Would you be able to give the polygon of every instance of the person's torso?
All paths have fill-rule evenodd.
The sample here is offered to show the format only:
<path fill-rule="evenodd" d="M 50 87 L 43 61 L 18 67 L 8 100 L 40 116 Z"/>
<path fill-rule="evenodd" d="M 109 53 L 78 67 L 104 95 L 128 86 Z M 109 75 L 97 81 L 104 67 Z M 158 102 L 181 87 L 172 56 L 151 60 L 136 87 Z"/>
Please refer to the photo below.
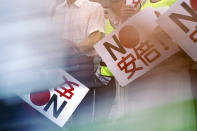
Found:
<path fill-rule="evenodd" d="M 92 15 L 93 15 L 92 13 L 95 9 L 97 6 L 98 5 L 94 2 L 91 2 L 87 0 L 77 0 L 77 1 L 73 3 L 70 7 L 68 6 L 66 1 L 57 7 L 57 16 L 58 14 L 59 18 L 57 18 L 60 24 L 60 27 L 63 32 L 63 38 L 67 40 L 71 41 L 77 44 L 78 43 L 84 40 L 88 37 L 88 31 L 89 21 Z"/>

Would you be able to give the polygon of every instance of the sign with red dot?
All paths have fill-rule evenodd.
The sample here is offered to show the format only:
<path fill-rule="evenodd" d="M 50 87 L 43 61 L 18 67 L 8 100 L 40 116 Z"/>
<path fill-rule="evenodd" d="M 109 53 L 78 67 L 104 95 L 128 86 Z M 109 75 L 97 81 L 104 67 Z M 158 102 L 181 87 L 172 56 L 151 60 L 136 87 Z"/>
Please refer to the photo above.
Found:
<path fill-rule="evenodd" d="M 95 45 L 95 49 L 102 59 L 106 64 L 114 76 L 121 86 L 125 86 L 153 68 L 153 67 L 157 65 L 170 56 L 174 54 L 179 51 L 178 47 L 169 40 L 162 40 L 159 33 L 158 37 L 152 35 L 156 31 L 157 23 L 156 24 L 157 17 L 154 10 L 150 7 L 140 12 L 121 25 L 113 32 Z"/>
<path fill-rule="evenodd" d="M 50 92 L 48 89 L 47 91 L 35 92 L 30 93 L 30 99 L 32 103 L 38 106 L 42 106 L 48 103 L 50 99 Z"/>
<path fill-rule="evenodd" d="M 29 104 L 38 111 L 45 116 L 61 127 L 63 127 L 66 122 L 80 103 L 85 96 L 89 90 L 89 89 L 77 80 L 64 71 L 62 70 L 57 70 L 58 73 L 59 71 L 59 79 L 63 82 L 53 89 L 42 91 L 34 91 L 29 93 L 25 95 L 19 95 L 23 100 Z"/>
<path fill-rule="evenodd" d="M 133 48 L 137 45 L 138 45 L 140 41 L 140 37 L 139 33 L 135 27 L 130 25 L 127 25 L 120 29 L 119 34 L 119 38 L 120 42 L 124 47 L 129 48 Z"/>

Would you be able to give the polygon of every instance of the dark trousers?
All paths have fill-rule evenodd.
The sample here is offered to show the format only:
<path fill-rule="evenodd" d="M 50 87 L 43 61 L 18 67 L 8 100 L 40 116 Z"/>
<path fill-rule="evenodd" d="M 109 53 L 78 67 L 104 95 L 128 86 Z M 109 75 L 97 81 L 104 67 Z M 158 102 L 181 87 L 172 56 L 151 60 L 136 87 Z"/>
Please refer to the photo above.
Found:
<path fill-rule="evenodd" d="M 93 57 L 83 56 L 75 56 L 77 57 L 68 58 L 70 59 L 68 64 L 67 65 L 67 72 L 90 89 L 88 93 L 74 112 L 69 122 L 74 128 L 76 125 L 87 124 L 95 120 L 100 120 L 107 119 L 111 109 L 115 96 L 115 82 L 114 78 L 107 86 L 104 85 L 96 78 L 94 70 Z"/>
<path fill-rule="evenodd" d="M 72 116 L 71 121 L 72 119 L 72 124 L 73 126 L 85 124 L 88 124 L 94 121 L 97 121 L 104 120 L 108 119 L 109 114 L 111 110 L 114 101 L 115 95 L 115 83 L 113 79 L 108 86 L 103 86 L 92 88 L 85 97 L 75 111 Z"/>
<path fill-rule="evenodd" d="M 197 123 L 197 69 L 190 69 L 191 82 L 192 92 L 193 97 L 194 97 L 193 101 L 194 105 L 194 109 L 196 118 L 196 125 Z"/>

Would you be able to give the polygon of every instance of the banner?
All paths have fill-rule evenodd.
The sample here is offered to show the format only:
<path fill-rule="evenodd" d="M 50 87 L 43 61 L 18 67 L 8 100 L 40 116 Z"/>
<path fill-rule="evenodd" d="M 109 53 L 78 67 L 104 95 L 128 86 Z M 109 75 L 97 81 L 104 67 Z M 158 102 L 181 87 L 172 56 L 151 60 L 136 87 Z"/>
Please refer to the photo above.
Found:
<path fill-rule="evenodd" d="M 28 94 L 24 95 L 20 95 L 21 98 L 38 111 L 49 119 L 51 120 L 58 125 L 58 126 L 63 127 L 66 122 L 80 103 L 85 96 L 89 90 L 87 87 L 86 87 L 81 83 L 67 73 L 63 71 L 61 71 L 61 78 L 59 78 L 63 80 L 63 83 L 56 88 L 55 89 L 39 92 L 32 92 Z"/>
<path fill-rule="evenodd" d="M 189 56 L 193 58 L 194 61 L 197 61 L 197 12 L 196 14 L 197 8 L 197 1 L 195 0 L 179 0 L 163 15 L 158 19 L 158 23 L 160 27 L 172 37 Z"/>
<path fill-rule="evenodd" d="M 156 29 L 157 25 L 156 20 L 157 18 L 152 8 L 146 8 L 145 10 L 141 11 L 126 22 L 118 27 L 116 30 L 97 43 L 94 47 L 97 52 L 101 57 L 121 86 L 125 86 L 126 85 L 150 70 L 157 65 L 167 58 L 175 53 L 179 50 L 176 45 L 172 44 L 171 42 L 167 41 L 160 40 L 160 37 L 152 37 L 152 32 Z"/>

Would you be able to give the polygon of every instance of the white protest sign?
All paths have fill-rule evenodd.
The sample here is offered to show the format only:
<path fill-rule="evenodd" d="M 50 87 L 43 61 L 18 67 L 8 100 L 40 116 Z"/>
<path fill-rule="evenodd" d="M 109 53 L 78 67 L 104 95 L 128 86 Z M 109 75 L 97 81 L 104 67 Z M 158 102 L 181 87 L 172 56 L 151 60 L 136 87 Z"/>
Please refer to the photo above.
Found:
<path fill-rule="evenodd" d="M 169 42 L 163 42 L 155 38 L 151 37 L 151 33 L 152 34 L 157 25 L 156 20 L 157 19 L 153 9 L 151 8 L 147 8 L 134 16 L 122 25 L 121 25 L 113 32 L 95 45 L 95 49 L 102 59 L 106 64 L 110 70 L 121 86 L 124 86 L 131 82 L 153 68 L 153 67 L 157 65 L 167 58 L 175 53 L 179 50 L 176 45 L 172 44 Z"/>
<path fill-rule="evenodd" d="M 38 111 L 52 121 L 61 127 L 63 127 L 66 122 L 80 103 L 85 96 L 89 90 L 88 88 L 71 76 L 67 73 L 63 71 L 61 71 L 61 75 L 60 75 L 63 82 L 61 85 L 54 89 L 40 92 L 35 93 L 31 93 L 24 95 L 20 95 L 20 97 Z"/>
<path fill-rule="evenodd" d="M 193 58 L 193 60 L 197 61 L 197 12 L 196 14 L 197 8 L 197 0 L 179 0 L 163 15 L 158 19 L 158 22 L 159 26 L 173 38 L 187 54 Z"/>

